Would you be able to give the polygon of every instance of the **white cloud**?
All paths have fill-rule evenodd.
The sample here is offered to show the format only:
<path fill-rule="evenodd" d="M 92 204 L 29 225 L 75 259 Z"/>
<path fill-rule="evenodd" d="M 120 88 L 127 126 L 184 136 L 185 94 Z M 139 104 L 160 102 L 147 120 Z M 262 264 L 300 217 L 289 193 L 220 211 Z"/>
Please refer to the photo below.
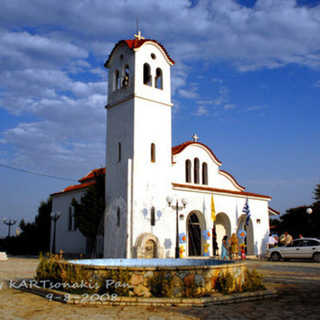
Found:
<path fill-rule="evenodd" d="M 196 85 L 190 85 L 189 87 L 188 85 L 186 89 L 180 89 L 179 88 L 178 93 L 181 97 L 189 99 L 193 99 L 198 97 L 198 93 L 197 91 L 198 89 Z"/>
<path fill-rule="evenodd" d="M 313 85 L 316 87 L 320 87 L 320 80 L 319 80 Z"/>
<path fill-rule="evenodd" d="M 108 2 L 101 0 L 92 2 L 75 0 L 48 2 L 13 0 L 1 0 L 0 43 L 0 107 L 12 113 L 37 118 L 28 123 L 24 121 L 3 132 L 1 142 L 15 147 L 15 162 L 26 163 L 50 163 L 55 155 L 59 155 L 56 165 L 62 167 L 63 159 L 79 163 L 104 152 L 103 142 L 105 133 L 105 110 L 107 83 L 103 64 L 115 42 L 124 38 L 132 38 L 135 31 L 135 22 L 127 18 L 139 16 L 143 35 L 157 39 L 167 48 L 170 55 L 177 62 L 172 69 L 172 97 L 179 96 L 197 100 L 196 116 L 211 115 L 219 105 L 220 111 L 236 108 L 229 96 L 229 90 L 220 78 L 211 78 L 213 89 L 211 97 L 201 97 L 200 91 L 190 78 L 191 62 L 198 66 L 200 62 L 208 63 L 226 61 L 242 72 L 265 68 L 277 68 L 294 63 L 310 67 L 320 67 L 320 39 L 318 35 L 320 28 L 320 6 L 299 8 L 294 0 L 279 1 L 258 0 L 253 8 L 242 6 L 232 0 L 200 0 L 192 9 L 188 0 L 162 1 L 134 0 Z M 250 106 L 247 111 L 260 110 L 260 106 Z M 201 71 L 194 78 L 200 79 Z M 314 86 L 320 86 L 319 81 Z"/>
<path fill-rule="evenodd" d="M 198 106 L 198 107 L 195 113 L 193 114 L 196 116 L 204 116 L 209 114 L 207 113 L 209 113 L 207 108 L 204 106 Z"/>
<path fill-rule="evenodd" d="M 230 61 L 240 70 L 246 71 L 261 68 L 275 68 L 291 63 L 296 63 L 313 67 L 320 66 L 319 56 L 320 40 L 318 36 L 320 25 L 320 6 L 309 7 L 297 6 L 295 0 L 278 1 L 264 0 L 258 0 L 253 7 L 245 7 L 232 0 L 219 0 L 215 1 L 201 0 L 190 9 L 190 2 L 185 0 L 144 1 L 113 1 L 112 3 L 98 0 L 93 3 L 83 1 L 69 0 L 67 5 L 64 1 L 48 2 L 41 5 L 36 0 L 2 0 L 2 20 L 0 26 L 11 29 L 26 26 L 60 26 L 59 30 L 54 30 L 49 33 L 53 42 L 53 52 L 57 55 L 54 42 L 63 41 L 67 45 L 62 47 L 61 57 L 66 50 L 68 56 L 74 55 L 76 46 L 94 53 L 99 56 L 104 56 L 118 39 L 132 37 L 135 30 L 135 21 L 128 22 L 128 16 L 140 18 L 143 34 L 147 37 L 159 39 L 175 57 L 181 57 L 185 60 L 206 59 L 217 61 L 222 59 Z M 33 46 L 50 46 L 42 36 L 34 36 L 30 34 L 23 41 L 24 50 L 28 39 L 35 40 Z M 79 25 L 86 27 L 79 29 Z M 157 12 L 156 18 L 153 12 Z"/>
<path fill-rule="evenodd" d="M 58 63 L 61 64 L 69 62 L 72 60 L 81 59 L 86 59 L 88 55 L 88 51 L 71 43 L 38 35 L 33 35 L 26 32 L 0 32 L 0 65 L 2 70 L 11 69 L 31 68 L 48 66 L 53 67 Z"/>
<path fill-rule="evenodd" d="M 223 82 L 223 80 L 218 78 L 213 78 L 210 80 L 214 83 L 222 84 Z"/>
<path fill-rule="evenodd" d="M 59 123 L 52 121 L 44 121 L 29 123 L 20 123 L 17 127 L 7 130 L 4 135 L 4 142 L 14 146 L 14 154 L 11 158 L 10 163 L 22 168 L 35 169 L 46 172 L 60 172 L 61 175 L 69 176 L 74 173 L 83 174 L 82 170 L 87 170 L 89 164 L 94 167 L 104 162 L 104 126 L 101 121 L 93 126 L 89 124 L 84 128 L 77 128 L 78 123 L 73 122 L 70 118 L 66 123 Z M 90 136 L 88 136 L 88 130 L 90 126 Z"/>
<path fill-rule="evenodd" d="M 246 111 L 250 111 L 248 112 L 253 111 L 259 111 L 265 108 L 262 106 L 257 105 L 255 106 L 251 106 L 246 109 Z"/>
<path fill-rule="evenodd" d="M 180 59 L 177 59 L 173 68 L 172 69 L 171 86 L 172 84 L 172 95 L 175 96 L 178 92 L 179 89 L 185 87 L 187 82 L 188 72 L 191 68 L 189 67 L 183 63 Z"/>
<path fill-rule="evenodd" d="M 224 110 L 227 110 L 225 111 L 230 110 L 237 108 L 236 107 L 236 105 L 232 104 L 225 104 L 224 106 Z"/>
<path fill-rule="evenodd" d="M 216 105 L 221 105 L 227 102 L 228 102 L 229 98 L 229 89 L 227 87 L 223 86 L 221 88 L 220 86 L 218 93 L 218 97 L 213 100 L 213 103 Z"/>

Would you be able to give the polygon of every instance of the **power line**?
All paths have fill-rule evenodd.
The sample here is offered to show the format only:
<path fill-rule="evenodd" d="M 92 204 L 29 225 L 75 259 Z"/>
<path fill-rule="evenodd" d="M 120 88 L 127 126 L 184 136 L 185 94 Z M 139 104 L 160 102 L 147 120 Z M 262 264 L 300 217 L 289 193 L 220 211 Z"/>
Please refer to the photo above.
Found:
<path fill-rule="evenodd" d="M 34 175 L 47 177 L 56 179 L 60 180 L 71 181 L 77 181 L 77 180 L 70 178 L 62 177 L 51 175 L 46 174 L 37 172 L 34 172 L 29 170 L 18 168 L 3 164 L 0 163 L 0 167 L 2 167 L 13 170 L 30 174 Z"/>

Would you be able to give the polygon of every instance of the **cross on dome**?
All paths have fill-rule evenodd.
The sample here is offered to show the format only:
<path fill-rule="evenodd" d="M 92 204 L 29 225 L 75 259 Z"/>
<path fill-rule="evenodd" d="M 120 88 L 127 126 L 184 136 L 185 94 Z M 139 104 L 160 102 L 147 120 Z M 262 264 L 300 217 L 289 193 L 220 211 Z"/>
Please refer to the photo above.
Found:
<path fill-rule="evenodd" d="M 195 132 L 192 137 L 193 141 L 196 142 L 200 139 L 199 138 Z"/>
<path fill-rule="evenodd" d="M 143 39 L 145 38 L 141 35 L 141 31 L 140 30 L 136 33 L 138 34 L 134 34 L 134 37 L 139 40 Z"/>

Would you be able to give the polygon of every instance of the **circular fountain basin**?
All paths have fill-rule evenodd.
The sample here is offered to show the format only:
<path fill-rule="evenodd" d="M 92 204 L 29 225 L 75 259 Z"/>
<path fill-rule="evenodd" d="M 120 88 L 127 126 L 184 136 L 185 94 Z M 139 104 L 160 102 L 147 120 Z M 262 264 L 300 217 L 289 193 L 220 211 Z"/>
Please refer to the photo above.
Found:
<path fill-rule="evenodd" d="M 211 259 L 115 259 L 91 259 L 73 260 L 69 260 L 70 263 L 91 266 L 119 267 L 171 267 L 194 266 L 216 266 L 230 264 L 234 264 L 234 261 L 227 261 Z"/>
<path fill-rule="evenodd" d="M 93 259 L 71 260 L 63 262 L 79 273 L 83 272 L 88 279 L 93 279 L 98 282 L 117 286 L 121 289 L 120 296 L 125 292 L 122 288 L 126 286 L 125 296 L 133 297 L 165 297 L 170 298 L 199 297 L 211 295 L 215 291 L 217 279 L 226 274 L 231 274 L 235 287 L 240 288 L 244 282 L 245 266 L 241 262 L 210 259 L 191 259 Z M 118 293 L 115 287 L 113 292 Z"/>

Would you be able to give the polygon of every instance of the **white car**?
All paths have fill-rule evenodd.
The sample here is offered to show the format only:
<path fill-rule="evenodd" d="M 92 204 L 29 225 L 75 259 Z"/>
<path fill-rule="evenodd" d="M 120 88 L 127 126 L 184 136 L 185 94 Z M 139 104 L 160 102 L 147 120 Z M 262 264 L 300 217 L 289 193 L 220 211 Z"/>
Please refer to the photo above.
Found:
<path fill-rule="evenodd" d="M 273 261 L 278 261 L 281 259 L 312 259 L 316 262 L 320 262 L 320 240 L 315 238 L 301 238 L 293 240 L 292 244 L 285 246 L 275 247 L 267 250 L 266 255 L 267 258 Z"/>

